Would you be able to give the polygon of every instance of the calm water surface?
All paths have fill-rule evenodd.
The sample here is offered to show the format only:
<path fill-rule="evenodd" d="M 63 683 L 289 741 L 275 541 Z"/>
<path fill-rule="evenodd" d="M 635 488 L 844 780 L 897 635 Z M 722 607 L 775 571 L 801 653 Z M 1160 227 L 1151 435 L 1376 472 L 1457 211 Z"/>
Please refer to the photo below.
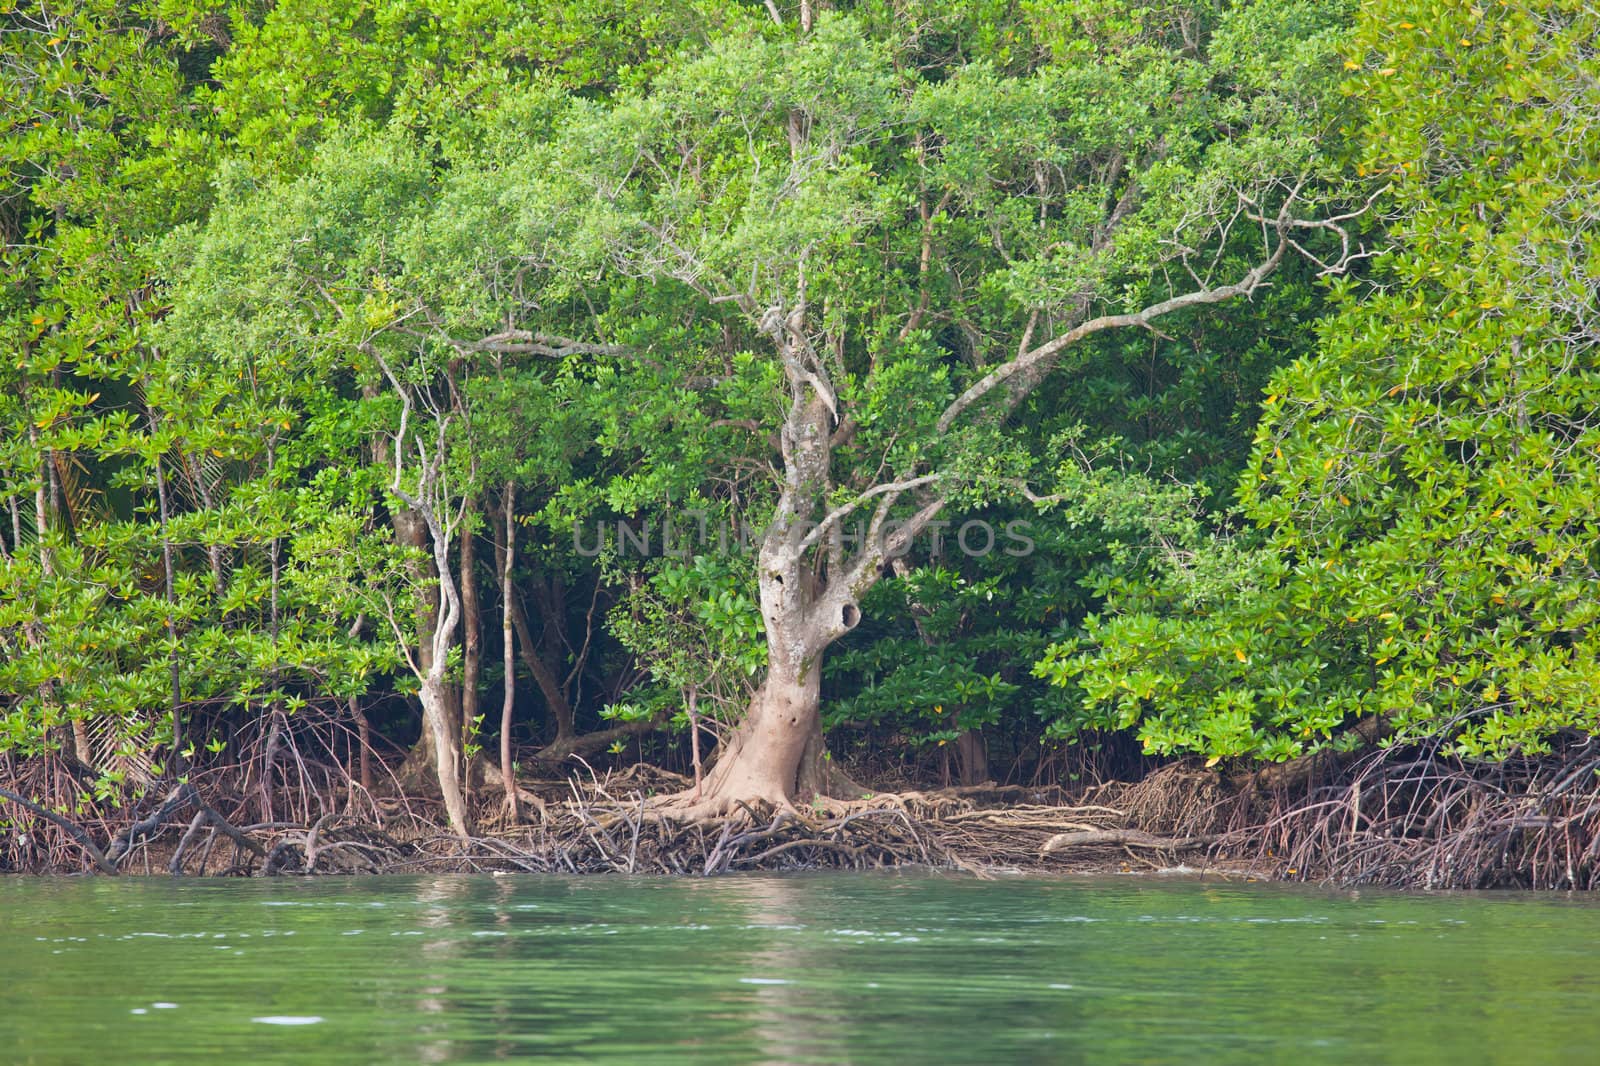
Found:
<path fill-rule="evenodd" d="M 1600 1061 L 1600 905 L 1564 897 L 1416 896 L 1142 879 L 970 881 L 929 875 L 828 875 L 690 880 L 521 877 L 221 881 L 0 879 L 0 1062 L 24 1064 L 491 1062 L 527 1058 L 616 1063 L 1074 1063 L 1520 1063 Z"/>

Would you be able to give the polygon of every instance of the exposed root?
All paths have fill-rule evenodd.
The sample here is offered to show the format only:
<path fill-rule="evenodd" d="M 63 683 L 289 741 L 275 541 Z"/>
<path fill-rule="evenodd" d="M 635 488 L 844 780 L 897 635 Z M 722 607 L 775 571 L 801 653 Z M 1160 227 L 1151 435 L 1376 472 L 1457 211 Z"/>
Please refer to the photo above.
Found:
<path fill-rule="evenodd" d="M 1229 817 L 1238 800 L 1224 789 L 1221 779 L 1213 772 L 1183 763 L 1175 763 L 1156 770 L 1135 783 L 1114 785 L 1102 790 L 1108 800 L 1127 812 L 1128 824 L 1146 831 L 1184 838 L 1214 833 L 1226 828 Z"/>
<path fill-rule="evenodd" d="M 1438 742 L 1371 753 L 1325 781 L 1296 794 L 1278 794 L 1256 813 L 1254 829 L 1232 831 L 1225 845 L 1272 861 L 1288 876 L 1345 883 L 1440 889 L 1600 889 L 1600 744 L 1589 738 L 1571 741 L 1550 755 L 1514 758 L 1500 763 L 1471 763 L 1445 753 Z"/>
<path fill-rule="evenodd" d="M 987 874 L 995 869 L 1104 870 L 1111 864 L 1154 867 L 1172 853 L 1204 851 L 1208 868 L 1222 861 L 1280 877 L 1426 888 L 1600 888 L 1600 742 L 1574 740 L 1553 754 L 1492 764 L 1469 764 L 1430 745 L 1388 749 L 1324 767 L 1325 776 L 1294 790 L 1231 789 L 1227 780 L 1192 766 L 1166 766 L 1136 784 L 1096 786 L 1070 806 L 1059 793 L 994 787 L 877 794 L 805 804 L 752 800 L 722 803 L 692 798 L 689 780 L 648 767 L 563 781 L 518 783 L 545 805 L 537 823 L 506 820 L 500 789 L 482 789 L 475 824 L 495 829 L 464 841 L 444 829 L 442 813 L 413 798 L 374 803 L 363 791 L 335 810 L 329 794 L 305 804 L 313 818 L 251 821 L 258 795 L 190 784 L 115 813 L 83 798 L 82 784 L 64 764 L 41 762 L 5 783 L 0 812 L 12 827 L 0 835 L 0 869 L 89 869 L 245 876 L 429 871 L 492 872 L 717 874 L 744 870 L 865 869 L 911 865 Z"/>
<path fill-rule="evenodd" d="M 5 789 L 0 789 L 0 798 L 17 805 L 64 831 L 81 847 L 96 869 L 103 873 L 114 874 L 118 872 L 115 866 L 92 841 L 85 830 L 74 822 L 33 802 L 22 796 Z"/>
<path fill-rule="evenodd" d="M 854 800 L 821 799 L 808 806 L 744 799 L 725 806 L 690 800 L 681 779 L 649 768 L 625 774 L 566 781 L 564 802 L 545 792 L 545 816 L 536 824 L 503 824 L 498 830 L 463 841 L 446 831 L 439 817 L 394 816 L 384 830 L 329 812 L 307 825 L 279 821 L 236 825 L 192 786 L 182 786 L 118 833 L 108 853 L 124 869 L 134 869 L 141 855 L 148 870 L 152 859 L 174 874 L 225 874 L 251 876 L 333 873 L 463 872 L 638 873 L 713 875 L 738 871 L 816 868 L 872 869 L 907 865 L 964 870 L 982 877 L 995 867 L 1039 867 L 1041 845 L 1054 834 L 1119 824 L 1122 813 L 1106 806 L 983 805 L 974 790 L 876 795 Z M 496 791 L 484 790 L 485 808 L 503 810 Z"/>

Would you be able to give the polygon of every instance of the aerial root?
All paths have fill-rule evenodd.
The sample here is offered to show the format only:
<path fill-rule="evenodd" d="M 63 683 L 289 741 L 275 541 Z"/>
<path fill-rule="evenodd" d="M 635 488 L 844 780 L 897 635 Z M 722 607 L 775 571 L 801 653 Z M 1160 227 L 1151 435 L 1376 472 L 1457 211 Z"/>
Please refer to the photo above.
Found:
<path fill-rule="evenodd" d="M 475 814 L 480 835 L 464 840 L 444 828 L 442 814 L 414 796 L 379 800 L 363 791 L 308 793 L 311 816 L 293 810 L 285 820 L 248 820 L 259 801 L 255 790 L 185 784 L 144 805 L 116 808 L 81 799 L 82 783 L 52 761 L 37 760 L 5 782 L 0 809 L 18 830 L 0 837 L 0 869 L 146 871 L 249 876 L 311 873 L 495 872 L 713 874 L 743 870 L 862 869 L 911 865 L 986 873 L 996 869 L 1103 870 L 1109 861 L 1152 866 L 1179 853 L 1203 853 L 1205 867 L 1258 875 L 1423 888 L 1600 888 L 1600 744 L 1572 737 L 1548 753 L 1490 764 L 1463 762 L 1438 741 L 1386 748 L 1346 762 L 1329 762 L 1320 778 L 1275 791 L 1233 788 L 1220 775 L 1191 764 L 1170 764 L 1135 782 L 1094 786 L 1070 806 L 1059 791 L 1008 786 L 881 794 L 797 803 L 695 796 L 689 780 L 651 767 L 528 788 L 546 803 L 535 823 L 508 819 L 499 789 L 482 789 Z"/>
<path fill-rule="evenodd" d="M 1232 830 L 1227 845 L 1239 852 L 1252 851 L 1294 876 L 1354 884 L 1433 889 L 1595 889 L 1600 887 L 1600 753 L 1593 739 L 1567 738 L 1550 753 L 1515 757 L 1496 763 L 1469 762 L 1449 753 L 1443 739 L 1378 750 L 1301 791 L 1271 795 L 1248 818 L 1251 830 Z"/>
<path fill-rule="evenodd" d="M 383 829 L 329 811 L 307 825 L 287 822 L 234 823 L 190 785 L 177 788 L 143 816 L 124 825 L 105 854 L 108 861 L 129 869 L 138 855 L 156 859 L 174 874 L 284 875 L 289 874 L 441 872 L 639 873 L 712 875 L 743 870 L 783 870 L 809 868 L 871 869 L 906 866 L 956 869 L 987 877 L 990 869 L 1039 867 L 1041 846 L 1053 835 L 1119 826 L 1123 813 L 1104 804 L 1072 807 L 1043 804 L 983 805 L 995 790 L 881 793 L 858 799 L 815 798 L 811 803 L 693 796 L 688 781 L 653 771 L 567 781 L 564 801 L 545 791 L 544 810 L 535 823 L 508 821 L 497 790 L 484 790 L 478 813 L 479 835 L 464 841 L 419 811 L 391 815 Z M 231 858 L 214 861 L 216 845 L 231 846 Z"/>

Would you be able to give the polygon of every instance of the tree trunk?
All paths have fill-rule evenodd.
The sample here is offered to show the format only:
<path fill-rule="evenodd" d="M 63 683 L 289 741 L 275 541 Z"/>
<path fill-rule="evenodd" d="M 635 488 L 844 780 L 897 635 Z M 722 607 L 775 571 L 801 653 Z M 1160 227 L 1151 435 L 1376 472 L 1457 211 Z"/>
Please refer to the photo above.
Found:
<path fill-rule="evenodd" d="M 431 673 L 422 679 L 419 695 L 422 707 L 424 736 L 428 738 L 434 755 L 434 768 L 450 824 L 460 837 L 466 838 L 468 821 L 464 797 L 461 760 L 459 756 L 459 733 L 452 710 L 453 694 L 444 679 Z"/>
<path fill-rule="evenodd" d="M 687 715 L 690 729 L 693 777 L 694 784 L 692 799 L 697 802 L 701 797 L 704 780 L 700 741 L 700 725 L 698 711 L 698 692 L 696 687 L 691 686 L 688 693 Z"/>
<path fill-rule="evenodd" d="M 465 841 L 470 833 L 463 777 L 464 766 L 459 691 L 447 681 L 449 655 L 462 620 L 462 593 L 452 566 L 452 541 L 459 530 L 466 539 L 472 534 L 464 525 L 468 505 L 465 498 L 452 518 L 455 500 L 446 482 L 449 416 L 436 418 L 431 450 L 419 435 L 414 440 L 418 479 L 413 492 L 403 486 L 403 460 L 408 446 L 407 425 L 415 406 L 412 394 L 377 352 L 371 352 L 403 406 L 398 430 L 387 440 L 380 434 L 374 442 L 374 457 L 395 463 L 390 493 L 405 505 L 392 514 L 397 541 L 424 549 L 426 562 L 416 560 L 412 574 L 420 601 L 417 621 L 418 653 L 410 663 L 419 681 L 423 726 L 418 748 L 432 753 L 435 774 L 452 830 Z M 414 766 L 414 758 L 408 758 L 404 771 Z M 400 629 L 398 619 L 391 615 L 390 622 Z"/>
<path fill-rule="evenodd" d="M 891 532 L 885 527 L 892 507 L 904 492 L 936 481 L 932 474 L 880 485 L 842 508 L 837 508 L 831 466 L 835 435 L 849 436 L 838 418 L 838 394 L 808 329 L 804 273 L 801 269 L 795 301 L 789 307 L 773 306 L 759 312 L 759 329 L 770 338 L 781 361 L 789 387 L 789 403 L 777 441 L 782 458 L 782 486 L 761 543 L 756 568 L 768 653 L 768 673 L 707 779 L 702 800 L 687 803 L 694 813 L 726 813 L 742 801 L 757 800 L 785 807 L 823 795 L 854 798 L 861 790 L 830 764 L 820 726 L 820 679 L 825 649 L 860 623 L 860 599 L 881 577 L 885 561 L 904 553 L 914 535 L 945 505 L 942 497 L 929 501 Z M 843 519 L 870 497 L 877 499 L 871 517 L 854 557 L 847 560 Z M 791 114 L 790 139 L 797 153 L 805 135 L 804 126 Z"/>
<path fill-rule="evenodd" d="M 956 743 L 956 758 L 960 785 L 967 787 L 973 787 L 984 783 L 991 778 L 987 756 L 986 743 L 980 730 L 969 729 L 962 732 L 958 737 Z"/>
<path fill-rule="evenodd" d="M 814 795 L 824 780 L 820 744 L 813 744 L 814 734 L 820 743 L 820 657 L 798 669 L 781 663 L 772 667 L 751 701 L 743 720 L 725 746 L 704 783 L 702 800 L 724 814 L 738 801 L 764 801 L 783 808 L 811 800 L 812 795 L 801 795 L 802 776 Z"/>
<path fill-rule="evenodd" d="M 511 619 L 516 631 L 520 655 L 544 698 L 557 728 L 552 745 L 560 745 L 570 741 L 576 736 L 574 711 L 554 667 L 541 656 L 539 647 L 534 641 L 521 597 L 514 594 L 510 603 Z M 546 633 L 558 620 L 546 618 Z"/>
<path fill-rule="evenodd" d="M 390 518 L 397 546 L 421 552 L 423 557 L 407 563 L 414 587 L 420 590 L 416 598 L 415 631 L 416 665 L 421 674 L 430 673 L 433 667 L 435 638 L 440 616 L 440 594 L 428 527 L 422 515 L 411 505 L 392 508 Z M 424 723 L 418 740 L 395 776 L 404 788 L 418 787 L 438 760 L 436 746 L 424 712 Z M 370 441 L 374 465 L 381 469 L 392 468 L 394 461 L 393 443 L 379 432 Z M 459 704 L 453 692 L 446 692 L 446 710 L 453 724 L 457 719 Z M 380 395 L 376 386 L 369 383 L 362 386 L 363 396 L 370 400 Z M 460 735 L 459 725 L 451 724 L 453 735 Z"/>
<path fill-rule="evenodd" d="M 808 803 L 820 796 L 841 799 L 859 798 L 864 791 L 831 763 L 821 729 L 820 682 L 821 654 L 802 676 L 787 670 L 770 672 L 753 698 L 743 719 L 720 752 L 700 791 L 700 805 L 710 813 L 727 814 L 740 802 L 762 801 L 781 808 Z"/>
<path fill-rule="evenodd" d="M 443 541 L 444 533 L 428 531 L 428 523 L 422 523 L 425 539 L 431 542 L 434 561 L 427 571 L 435 579 L 425 586 L 434 609 L 423 606 L 418 616 L 419 661 L 424 666 L 419 672 L 422 727 L 417 744 L 410 752 L 398 776 L 403 786 L 410 787 L 431 767 L 453 830 L 464 839 L 469 836 L 464 790 L 464 765 L 460 690 L 447 679 L 449 649 L 454 642 L 460 618 L 460 599 L 448 562 L 448 544 Z"/>
<path fill-rule="evenodd" d="M 362 789 L 370 794 L 373 788 L 373 782 L 371 764 L 371 740 L 370 721 L 360 707 L 359 697 L 353 695 L 348 698 L 348 709 L 357 727 L 359 779 Z"/>
<path fill-rule="evenodd" d="M 733 810 L 738 802 L 761 801 L 783 807 L 809 802 L 817 795 L 852 797 L 860 791 L 829 763 L 820 727 L 820 680 L 825 649 L 860 622 L 859 596 L 878 579 L 882 557 L 870 542 L 851 567 L 844 566 L 842 542 L 835 537 L 818 545 L 814 517 L 828 497 L 830 452 L 830 403 L 812 381 L 795 379 L 790 409 L 780 439 L 785 461 L 784 486 L 759 550 L 757 573 L 768 652 L 768 670 L 743 719 L 722 750 L 693 809 L 718 814 Z M 811 549 L 822 548 L 821 560 Z"/>
<path fill-rule="evenodd" d="M 87 767 L 95 768 L 94 754 L 88 738 L 85 724 L 81 718 L 73 718 L 71 726 L 74 753 L 79 763 Z"/>
<path fill-rule="evenodd" d="M 475 538 L 471 528 L 472 509 L 470 502 L 463 516 L 459 561 L 463 624 L 463 676 L 460 694 L 461 705 L 460 722 L 464 746 L 479 728 L 479 688 L 482 653 L 481 622 L 477 574 Z"/>
<path fill-rule="evenodd" d="M 431 673 L 434 668 L 436 638 L 441 620 L 438 568 L 430 560 L 412 562 L 413 578 L 420 590 L 415 619 L 417 662 L 421 674 Z M 439 760 L 434 735 L 428 725 L 424 713 L 424 723 L 417 742 L 407 756 L 397 775 L 403 785 L 414 788 Z M 431 538 L 425 520 L 412 509 L 396 511 L 392 518 L 397 542 L 402 546 L 432 554 Z M 461 695 L 454 685 L 441 680 L 441 698 L 451 737 L 462 737 Z"/>
<path fill-rule="evenodd" d="M 821 733 L 820 684 L 825 649 L 855 626 L 861 615 L 855 598 L 860 576 L 854 582 L 842 576 L 826 586 L 816 579 L 800 543 L 805 523 L 786 524 L 770 528 L 757 562 L 768 650 L 768 670 L 744 717 L 724 747 L 704 784 L 700 805 L 715 813 L 727 813 L 740 801 L 761 801 L 784 807 L 810 802 L 816 795 L 853 799 L 862 791 L 831 765 Z M 780 515 L 794 511 L 781 502 Z"/>
<path fill-rule="evenodd" d="M 513 574 L 515 555 L 515 485 L 508 479 L 503 488 L 504 545 L 498 552 L 502 604 L 503 696 L 500 729 L 500 761 L 509 819 L 514 823 L 520 820 L 520 814 L 512 754 L 512 728 L 514 715 L 515 675 L 513 610 Z"/>

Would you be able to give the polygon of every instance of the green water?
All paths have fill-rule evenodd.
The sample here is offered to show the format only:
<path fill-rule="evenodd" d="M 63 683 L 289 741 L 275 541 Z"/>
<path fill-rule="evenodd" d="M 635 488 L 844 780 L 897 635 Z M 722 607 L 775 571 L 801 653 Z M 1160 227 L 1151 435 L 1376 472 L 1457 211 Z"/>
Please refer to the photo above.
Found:
<path fill-rule="evenodd" d="M 1565 898 L 1330 893 L 1279 886 L 1137 879 L 977 881 L 927 875 L 828 875 L 690 880 L 518 877 L 221 881 L 0 879 L 0 1063 L 34 1064 L 487 1062 L 543 1057 L 570 1062 L 1242 1063 L 1600 1062 L 1600 906 Z"/>

